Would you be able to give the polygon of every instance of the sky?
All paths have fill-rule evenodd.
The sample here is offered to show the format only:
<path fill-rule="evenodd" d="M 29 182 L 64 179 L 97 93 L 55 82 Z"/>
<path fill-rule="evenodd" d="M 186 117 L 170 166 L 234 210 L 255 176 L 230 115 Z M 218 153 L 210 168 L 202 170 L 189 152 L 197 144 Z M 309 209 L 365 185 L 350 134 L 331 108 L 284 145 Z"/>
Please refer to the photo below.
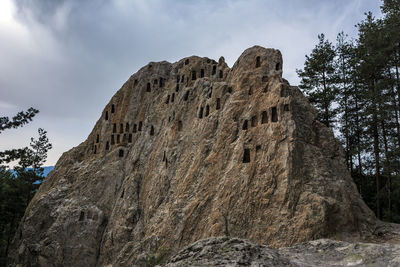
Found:
<path fill-rule="evenodd" d="M 38 137 L 37 128 L 45 128 L 53 148 L 49 153 L 46 165 L 54 165 L 62 154 L 85 140 L 98 120 L 105 105 L 129 77 L 149 62 L 166 60 L 172 62 L 191 55 L 205 56 L 216 60 L 223 55 L 230 68 L 246 48 L 257 45 L 279 49 L 283 55 L 283 76 L 293 85 L 300 83 L 295 71 L 303 67 L 305 55 L 310 53 L 317 42 L 317 34 L 324 33 L 329 40 L 334 42 L 338 33 L 344 31 L 351 38 L 357 38 L 356 24 L 365 18 L 364 13 L 370 11 L 379 18 L 380 14 L 380 0 L 91 0 L 0 0 L 0 117 L 13 116 L 18 112 L 33 107 L 41 111 L 32 122 L 22 128 L 8 130 L 0 134 L 0 150 L 29 146 L 30 137 Z"/>

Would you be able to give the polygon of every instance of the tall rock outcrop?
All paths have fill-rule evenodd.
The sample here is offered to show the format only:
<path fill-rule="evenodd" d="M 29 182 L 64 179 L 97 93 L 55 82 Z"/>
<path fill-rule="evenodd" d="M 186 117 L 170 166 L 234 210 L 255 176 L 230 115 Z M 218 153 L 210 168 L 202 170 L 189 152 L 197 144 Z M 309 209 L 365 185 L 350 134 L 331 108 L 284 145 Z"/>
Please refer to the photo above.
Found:
<path fill-rule="evenodd" d="M 150 63 L 131 76 L 105 107 L 92 132 L 85 142 L 63 154 L 53 171 L 42 185 L 27 209 L 15 239 L 12 260 L 20 265 L 63 266 L 120 266 L 144 263 L 150 255 L 171 254 L 197 240 L 208 237 L 226 235 L 246 239 L 273 247 L 280 247 L 324 237 L 363 236 L 372 232 L 376 222 L 374 215 L 361 199 L 345 166 L 341 145 L 333 136 L 332 131 L 317 121 L 315 111 L 297 87 L 291 86 L 282 77 L 282 57 L 280 51 L 256 46 L 245 50 L 230 70 L 222 56 L 218 61 L 192 56 L 172 64 L 167 62 Z"/>

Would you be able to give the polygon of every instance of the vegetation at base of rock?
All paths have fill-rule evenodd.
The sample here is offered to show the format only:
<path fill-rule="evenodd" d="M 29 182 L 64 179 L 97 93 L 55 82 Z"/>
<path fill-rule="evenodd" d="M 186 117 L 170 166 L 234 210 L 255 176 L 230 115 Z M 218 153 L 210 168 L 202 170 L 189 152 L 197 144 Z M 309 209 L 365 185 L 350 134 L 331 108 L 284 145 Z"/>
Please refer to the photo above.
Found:
<path fill-rule="evenodd" d="M 17 230 L 18 226 L 27 206 L 44 178 L 42 166 L 47 158 L 47 153 L 52 147 L 43 129 L 39 128 L 38 131 L 39 135 L 38 139 L 31 138 L 30 147 L 16 149 L 12 149 L 0 152 L 0 169 L 0 266 L 6 266 L 7 262 L 7 256 L 11 242 Z M 30 108 L 25 112 L 20 112 L 11 119 L 4 117 L 0 117 L 0 133 L 6 129 L 17 128 L 31 121 L 34 116 L 38 113 L 38 110 Z M 6 164 L 14 161 L 18 161 L 18 165 L 14 167 L 14 171 L 10 170 Z"/>
<path fill-rule="evenodd" d="M 400 79 L 399 75 L 400 57 L 400 0 L 384 0 L 382 7 L 383 17 L 378 19 L 373 17 L 372 13 L 366 13 L 366 18 L 358 24 L 358 39 L 350 40 L 343 32 L 338 34 L 336 44 L 332 45 L 322 34 L 318 36 L 318 42 L 310 55 L 306 57 L 304 69 L 297 71 L 301 80 L 300 86 L 307 95 L 310 101 L 317 109 L 320 120 L 326 125 L 337 129 L 340 133 L 340 137 L 345 148 L 347 166 L 364 200 L 380 219 L 393 222 L 400 222 L 400 99 Z"/>
<path fill-rule="evenodd" d="M 156 266 L 165 262 L 169 253 L 169 249 L 165 248 L 166 247 L 161 247 L 156 253 L 152 253 L 147 255 L 146 258 L 146 266 L 148 267 L 152 267 Z"/>

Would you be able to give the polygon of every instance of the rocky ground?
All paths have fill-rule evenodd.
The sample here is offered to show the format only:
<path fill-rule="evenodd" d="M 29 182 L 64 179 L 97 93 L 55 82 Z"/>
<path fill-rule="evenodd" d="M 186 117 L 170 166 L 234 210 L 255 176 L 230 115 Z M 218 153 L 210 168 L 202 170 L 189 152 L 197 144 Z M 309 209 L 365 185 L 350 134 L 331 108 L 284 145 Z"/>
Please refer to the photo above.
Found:
<path fill-rule="evenodd" d="M 200 240 L 185 248 L 169 260 L 164 266 L 172 267 L 193 266 L 375 266 L 400 266 L 400 245 L 385 243 L 381 244 L 373 243 L 351 243 L 343 241 L 336 241 L 328 239 L 321 239 L 302 243 L 292 247 L 277 249 L 273 249 L 266 246 L 256 245 L 247 240 L 235 238 L 221 237 Z"/>

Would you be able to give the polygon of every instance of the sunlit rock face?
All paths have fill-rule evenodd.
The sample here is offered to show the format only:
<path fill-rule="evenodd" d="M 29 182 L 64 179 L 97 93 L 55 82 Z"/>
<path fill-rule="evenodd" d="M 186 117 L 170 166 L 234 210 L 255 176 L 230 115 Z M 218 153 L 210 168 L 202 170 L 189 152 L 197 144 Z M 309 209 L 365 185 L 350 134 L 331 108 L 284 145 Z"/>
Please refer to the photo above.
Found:
<path fill-rule="evenodd" d="M 150 255 L 171 255 L 194 241 L 209 237 L 225 235 L 248 239 L 255 243 L 276 247 L 287 246 L 324 237 L 356 236 L 361 238 L 372 231 L 377 220 L 361 199 L 345 166 L 341 145 L 333 136 L 332 131 L 317 121 L 315 111 L 299 90 L 282 78 L 282 56 L 278 50 L 255 46 L 244 51 L 231 69 L 221 56 L 220 61 L 192 56 L 172 64 L 168 62 L 151 62 L 132 75 L 106 106 L 87 140 L 64 154 L 30 203 L 13 244 L 12 261 L 20 265 L 93 266 L 144 264 Z"/>

